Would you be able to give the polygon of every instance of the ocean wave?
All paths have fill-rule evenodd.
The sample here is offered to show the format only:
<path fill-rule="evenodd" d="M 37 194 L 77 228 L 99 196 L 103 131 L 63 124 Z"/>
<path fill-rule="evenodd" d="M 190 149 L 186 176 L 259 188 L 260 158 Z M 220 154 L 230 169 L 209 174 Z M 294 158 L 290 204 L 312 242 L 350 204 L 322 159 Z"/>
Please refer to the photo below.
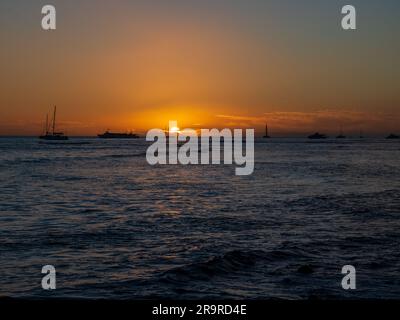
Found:
<path fill-rule="evenodd" d="M 213 256 L 207 261 L 195 263 L 175 268 L 165 272 L 161 277 L 161 281 L 170 282 L 185 282 L 189 280 L 207 280 L 215 276 L 229 274 L 246 270 L 254 265 L 265 256 L 265 252 L 261 250 L 257 250 L 245 252 L 238 250 L 234 250 L 226 253 L 221 256 Z"/>

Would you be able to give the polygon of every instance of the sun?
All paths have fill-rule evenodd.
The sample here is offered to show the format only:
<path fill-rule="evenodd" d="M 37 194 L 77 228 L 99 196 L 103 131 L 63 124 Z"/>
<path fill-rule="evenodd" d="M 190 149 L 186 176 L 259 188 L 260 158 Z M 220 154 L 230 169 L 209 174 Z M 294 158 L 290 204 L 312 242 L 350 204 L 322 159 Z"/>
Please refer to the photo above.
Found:
<path fill-rule="evenodd" d="M 180 129 L 177 127 L 171 127 L 169 130 L 170 133 L 180 133 Z"/>

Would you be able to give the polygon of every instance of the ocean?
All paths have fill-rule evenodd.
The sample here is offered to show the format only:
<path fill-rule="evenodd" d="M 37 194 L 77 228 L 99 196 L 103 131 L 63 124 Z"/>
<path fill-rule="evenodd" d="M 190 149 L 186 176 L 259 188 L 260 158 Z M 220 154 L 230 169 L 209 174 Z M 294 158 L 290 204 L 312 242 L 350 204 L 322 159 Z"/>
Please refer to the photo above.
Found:
<path fill-rule="evenodd" d="M 255 142 L 255 170 L 251 176 L 235 176 L 234 165 L 171 165 L 149 166 L 144 155 L 148 146 L 144 140 L 104 140 L 92 138 L 75 138 L 63 143 L 41 142 L 34 138 L 0 138 L 0 297 L 30 298 L 125 299 L 304 299 L 400 298 L 400 142 L 375 139 L 354 140 L 260 139 Z M 45 291 L 41 286 L 43 265 L 54 265 L 57 273 L 57 290 Z M 357 290 L 342 290 L 343 265 L 352 265 L 356 268 Z"/>

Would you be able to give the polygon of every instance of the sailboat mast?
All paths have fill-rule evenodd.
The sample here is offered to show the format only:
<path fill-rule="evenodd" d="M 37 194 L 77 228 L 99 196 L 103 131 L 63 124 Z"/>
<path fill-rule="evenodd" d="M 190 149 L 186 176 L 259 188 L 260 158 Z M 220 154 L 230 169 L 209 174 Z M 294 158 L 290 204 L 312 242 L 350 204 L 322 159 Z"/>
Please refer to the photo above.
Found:
<path fill-rule="evenodd" d="M 266 124 L 266 137 L 268 137 L 268 124 Z"/>
<path fill-rule="evenodd" d="M 56 106 L 54 107 L 53 122 L 53 126 L 52 131 L 53 129 L 53 136 L 55 132 L 56 115 Z"/>
<path fill-rule="evenodd" d="M 46 136 L 48 133 L 48 128 L 49 130 L 48 123 L 48 112 L 46 115 L 46 123 L 45 130 Z"/>

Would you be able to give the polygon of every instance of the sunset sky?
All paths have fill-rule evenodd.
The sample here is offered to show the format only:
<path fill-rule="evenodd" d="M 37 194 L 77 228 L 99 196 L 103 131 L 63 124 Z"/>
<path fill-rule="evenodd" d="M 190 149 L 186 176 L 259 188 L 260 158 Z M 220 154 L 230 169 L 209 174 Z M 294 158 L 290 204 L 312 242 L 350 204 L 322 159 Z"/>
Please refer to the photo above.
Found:
<path fill-rule="evenodd" d="M 144 132 L 151 128 L 165 128 L 169 120 L 177 120 L 180 127 L 200 128 L 219 127 L 256 128 L 260 136 L 267 120 L 273 134 L 281 136 L 319 131 L 336 134 L 342 125 L 347 134 L 363 131 L 368 134 L 400 133 L 400 0 L 366 0 L 339 1 L 331 0 L 152 0 L 135 1 L 121 0 L 107 1 L 99 0 L 67 1 L 1 0 L 0 5 L 0 135 L 40 135 L 46 113 L 57 104 L 60 129 L 71 135 L 93 135 L 107 130 Z M 357 31 L 341 30 L 341 7 L 349 2 L 357 8 Z M 41 7 L 51 3 L 57 8 L 57 31 L 41 30 Z"/>

